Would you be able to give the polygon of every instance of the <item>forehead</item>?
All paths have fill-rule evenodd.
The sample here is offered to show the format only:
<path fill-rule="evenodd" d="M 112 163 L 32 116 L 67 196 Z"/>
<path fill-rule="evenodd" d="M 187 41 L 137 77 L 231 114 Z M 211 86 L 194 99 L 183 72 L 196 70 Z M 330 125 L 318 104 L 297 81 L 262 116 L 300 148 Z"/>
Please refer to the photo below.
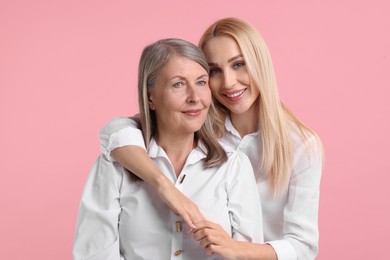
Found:
<path fill-rule="evenodd" d="M 207 41 L 203 48 L 203 50 L 209 62 L 221 62 L 238 55 L 242 53 L 237 43 L 232 37 L 226 36 L 216 36 L 218 37 L 214 37 Z"/>
<path fill-rule="evenodd" d="M 161 74 L 161 78 L 168 80 L 174 77 L 195 78 L 199 77 L 205 74 L 207 75 L 207 71 L 198 63 L 188 58 L 180 56 L 174 55 L 170 60 L 164 67 L 162 70 Z"/>

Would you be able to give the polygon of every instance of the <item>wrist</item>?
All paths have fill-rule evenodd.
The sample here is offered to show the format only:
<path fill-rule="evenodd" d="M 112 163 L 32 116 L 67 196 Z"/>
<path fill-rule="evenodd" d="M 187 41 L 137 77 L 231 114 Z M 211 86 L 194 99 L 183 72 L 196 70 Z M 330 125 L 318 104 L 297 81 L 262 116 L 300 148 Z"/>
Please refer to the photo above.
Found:
<path fill-rule="evenodd" d="M 251 243 L 248 242 L 238 241 L 237 240 L 237 244 L 238 246 L 235 251 L 236 251 L 236 259 L 253 259 L 252 257 Z"/>
<path fill-rule="evenodd" d="M 163 191 L 172 187 L 173 187 L 172 183 L 166 176 L 162 174 L 159 174 L 155 176 L 151 182 L 151 184 L 158 192 Z"/>

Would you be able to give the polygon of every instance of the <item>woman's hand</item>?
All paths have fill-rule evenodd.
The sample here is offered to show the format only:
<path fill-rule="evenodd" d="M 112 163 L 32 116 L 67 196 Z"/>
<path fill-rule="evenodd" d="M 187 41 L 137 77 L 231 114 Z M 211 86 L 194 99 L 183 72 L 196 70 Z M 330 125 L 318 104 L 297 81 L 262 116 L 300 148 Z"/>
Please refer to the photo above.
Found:
<path fill-rule="evenodd" d="M 190 228 L 190 232 L 195 227 L 194 223 L 204 220 L 203 216 L 196 205 L 175 187 L 172 183 L 160 170 L 150 158 L 145 149 L 137 146 L 126 146 L 114 149 L 111 153 L 111 155 L 114 159 L 131 172 L 132 172 L 146 182 L 152 185 L 158 193 L 163 202 L 176 214 L 181 215 Z"/>
<path fill-rule="evenodd" d="M 187 223 L 190 228 L 189 232 L 195 228 L 195 224 L 194 224 L 205 220 L 203 216 L 196 205 L 182 193 L 169 181 L 161 181 L 157 187 L 157 191 L 160 197 L 171 209 L 175 213 L 183 217 L 184 221 Z"/>
<path fill-rule="evenodd" d="M 239 259 L 250 259 L 273 260 L 277 260 L 277 256 L 275 252 L 272 247 L 268 244 L 261 244 L 239 241 L 237 241 L 230 237 L 223 228 L 219 225 L 209 221 L 202 221 L 198 223 L 195 223 L 196 227 L 193 231 L 193 238 L 201 243 L 200 245 L 204 250 L 207 255 L 217 254 L 228 260 Z"/>
<path fill-rule="evenodd" d="M 233 239 L 226 232 L 221 226 L 212 222 L 208 221 L 200 221 L 202 222 L 195 223 L 196 227 L 193 231 L 193 238 L 200 242 L 200 245 L 208 256 L 214 253 L 219 255 L 227 259 L 239 259 L 238 252 L 239 252 L 240 242 Z"/>

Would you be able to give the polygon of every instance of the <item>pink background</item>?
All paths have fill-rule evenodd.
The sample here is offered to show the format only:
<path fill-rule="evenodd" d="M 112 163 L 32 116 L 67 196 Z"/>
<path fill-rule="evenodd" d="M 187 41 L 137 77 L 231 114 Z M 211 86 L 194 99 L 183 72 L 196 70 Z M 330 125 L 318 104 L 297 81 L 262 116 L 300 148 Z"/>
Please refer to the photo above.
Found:
<path fill-rule="evenodd" d="M 364 1 L 273 1 L 243 0 L 230 2 L 221 0 L 186 3 L 182 1 L 95 1 L 1 0 L 0 5 L 0 135 L 2 142 L 0 153 L 0 249 L 0 259 L 70 259 L 77 213 L 82 189 L 93 162 L 99 152 L 98 131 L 111 117 L 136 113 L 136 71 L 139 55 L 145 45 L 164 37 L 180 37 L 196 43 L 204 29 L 216 19 L 228 16 L 241 17 L 253 23 L 261 32 L 268 43 L 274 60 L 281 95 L 286 104 L 305 122 L 318 132 L 324 142 L 326 159 L 321 186 L 320 221 L 320 253 L 318 259 L 383 259 L 388 254 L 390 207 L 390 151 L 390 104 L 390 6 L 388 0 Z"/>

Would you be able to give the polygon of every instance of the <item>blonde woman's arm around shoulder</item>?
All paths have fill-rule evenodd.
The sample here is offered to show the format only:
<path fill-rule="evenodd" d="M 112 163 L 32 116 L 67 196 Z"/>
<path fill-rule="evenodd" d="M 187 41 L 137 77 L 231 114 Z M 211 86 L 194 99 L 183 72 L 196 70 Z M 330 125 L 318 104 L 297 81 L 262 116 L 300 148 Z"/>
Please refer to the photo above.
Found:
<path fill-rule="evenodd" d="M 146 182 L 153 186 L 158 193 L 161 199 L 176 213 L 182 216 L 190 227 L 195 227 L 194 223 L 204 219 L 197 206 L 183 194 L 178 190 L 174 186 L 164 174 L 160 170 L 150 158 L 146 150 L 142 132 L 140 129 L 139 118 L 136 116 L 131 118 L 119 117 L 112 119 L 107 125 L 103 127 L 99 133 L 99 137 L 101 142 L 101 150 L 110 160 L 114 160 Z"/>

